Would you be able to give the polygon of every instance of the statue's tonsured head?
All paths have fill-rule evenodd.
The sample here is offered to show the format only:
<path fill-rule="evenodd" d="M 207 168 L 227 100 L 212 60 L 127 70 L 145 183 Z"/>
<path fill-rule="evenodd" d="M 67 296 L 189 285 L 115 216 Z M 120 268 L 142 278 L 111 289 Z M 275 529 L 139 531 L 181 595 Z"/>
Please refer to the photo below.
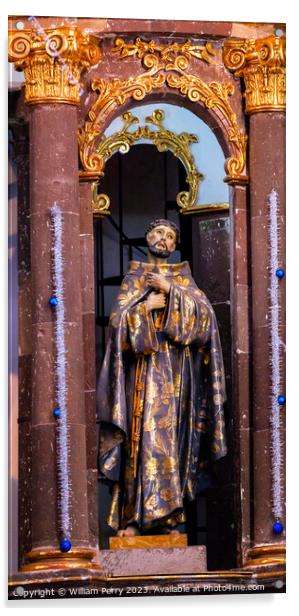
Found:
<path fill-rule="evenodd" d="M 172 229 L 176 232 L 176 243 L 177 245 L 180 241 L 180 235 L 178 226 L 173 221 L 160 218 L 162 219 L 156 219 L 149 223 L 149 224 L 146 230 L 146 235 L 153 229 L 156 227 L 161 225 L 170 227 Z"/>
<path fill-rule="evenodd" d="M 155 256 L 163 258 L 168 258 L 173 251 L 175 251 L 177 243 L 179 242 L 179 229 L 175 223 L 166 219 L 156 219 L 150 223 L 146 231 L 146 238 L 149 252 Z M 166 231 L 171 229 L 171 233 Z"/>

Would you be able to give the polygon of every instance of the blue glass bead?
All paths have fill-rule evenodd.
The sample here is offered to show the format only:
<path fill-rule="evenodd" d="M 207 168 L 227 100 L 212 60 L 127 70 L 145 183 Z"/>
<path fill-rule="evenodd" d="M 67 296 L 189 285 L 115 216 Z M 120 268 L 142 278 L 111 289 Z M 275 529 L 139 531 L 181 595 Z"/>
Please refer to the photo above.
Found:
<path fill-rule="evenodd" d="M 55 418 L 56 418 L 60 417 L 61 413 L 61 410 L 59 408 L 55 408 L 53 411 L 53 414 Z"/>
<path fill-rule="evenodd" d="M 276 270 L 276 276 L 281 279 L 282 278 L 284 277 L 285 273 L 286 272 L 282 269 L 280 268 Z"/>
<path fill-rule="evenodd" d="M 67 539 L 62 539 L 60 542 L 60 549 L 62 552 L 66 552 L 70 551 L 71 547 L 71 542 Z"/>
<path fill-rule="evenodd" d="M 278 535 L 282 533 L 284 529 L 284 527 L 282 523 L 277 521 L 277 522 L 274 523 L 272 527 L 273 533 Z"/>
<path fill-rule="evenodd" d="M 53 296 L 49 299 L 49 302 L 50 306 L 54 307 L 57 306 L 58 302 L 58 301 L 57 297 Z"/>
<path fill-rule="evenodd" d="M 283 395 L 279 395 L 277 399 L 279 405 L 283 406 L 286 402 L 286 397 Z"/>

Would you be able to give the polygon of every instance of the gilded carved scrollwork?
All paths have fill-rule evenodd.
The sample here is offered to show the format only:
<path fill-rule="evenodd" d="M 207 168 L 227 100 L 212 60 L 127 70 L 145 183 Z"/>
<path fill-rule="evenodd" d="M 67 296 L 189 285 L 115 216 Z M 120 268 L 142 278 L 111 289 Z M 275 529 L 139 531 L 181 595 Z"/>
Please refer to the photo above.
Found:
<path fill-rule="evenodd" d="M 80 100 L 80 76 L 83 69 L 98 63 L 100 56 L 100 52 L 97 39 L 85 32 L 81 32 L 75 28 L 63 27 L 58 29 L 36 30 L 17 32 L 9 32 L 8 57 L 10 62 L 14 62 L 16 70 L 24 70 L 25 78 L 25 102 L 29 104 L 40 103 L 61 103 L 78 104 Z"/>
<path fill-rule="evenodd" d="M 195 206 L 198 194 L 199 187 L 199 183 L 203 176 L 197 169 L 190 148 L 190 143 L 195 143 L 199 140 L 195 135 L 184 132 L 180 134 L 175 133 L 166 129 L 163 125 L 165 115 L 163 111 L 158 109 L 153 112 L 151 116 L 145 118 L 146 125 L 137 127 L 135 131 L 129 129 L 135 124 L 139 124 L 139 119 L 133 116 L 131 112 L 127 112 L 121 115 L 124 122 L 123 129 L 107 137 L 103 135 L 95 153 L 102 158 L 103 166 L 109 158 L 117 151 L 123 154 L 127 153 L 133 145 L 143 138 L 150 141 L 157 147 L 158 151 L 163 152 L 169 150 L 182 161 L 187 173 L 186 181 L 190 187 L 190 192 L 183 191 L 178 194 L 176 200 L 181 212 L 191 209 L 194 210 L 201 206 Z M 93 185 L 93 197 L 94 211 L 95 215 L 102 215 L 109 214 L 109 207 L 110 203 L 107 195 L 97 195 L 96 182 Z M 156 128 L 151 130 L 148 124 L 150 124 Z"/>
<path fill-rule="evenodd" d="M 246 113 L 254 113 L 264 111 L 284 111 L 286 107 L 286 38 L 273 36 L 262 39 L 252 40 L 229 40 L 225 42 L 223 55 L 226 67 L 235 74 L 236 77 L 243 77 L 245 84 Z"/>
<path fill-rule="evenodd" d="M 204 46 L 195 45 L 189 40 L 182 44 L 176 43 L 178 42 L 167 44 L 158 44 L 152 40 L 148 42 L 137 37 L 134 44 L 127 44 L 123 39 L 117 38 L 115 42 L 115 46 L 111 51 L 119 53 L 120 57 L 123 58 L 136 55 L 139 59 L 143 59 L 148 54 L 155 54 L 159 55 L 162 62 L 167 65 L 176 60 L 177 54 L 180 54 L 181 62 L 194 57 L 209 63 L 211 62 L 211 56 L 217 55 L 211 43 L 207 42 Z"/>
<path fill-rule="evenodd" d="M 97 139 L 104 131 L 108 118 L 130 99 L 134 101 L 141 101 L 150 93 L 165 86 L 177 90 L 191 101 L 200 104 L 213 111 L 224 131 L 227 135 L 231 150 L 231 155 L 224 166 L 228 177 L 224 179 L 230 183 L 246 183 L 248 179 L 245 174 L 247 136 L 239 127 L 236 116 L 231 107 L 229 100 L 234 91 L 234 87 L 231 83 L 223 84 L 215 82 L 207 83 L 198 77 L 186 71 L 192 57 L 208 62 L 213 52 L 212 45 L 200 46 L 194 46 L 188 41 L 183 45 L 174 44 L 168 45 L 156 45 L 153 41 L 146 43 L 137 38 L 134 45 L 126 45 L 121 39 L 117 39 L 112 52 L 119 54 L 120 60 L 133 55 L 141 59 L 145 72 L 122 81 L 118 79 L 106 80 L 93 80 L 91 84 L 92 90 L 99 93 L 90 110 L 85 125 L 78 134 L 80 153 L 84 174 L 91 177 L 102 174 L 105 162 L 103 156 L 97 151 Z"/>
<path fill-rule="evenodd" d="M 103 193 L 99 194 L 98 191 L 98 182 L 92 182 L 92 199 L 93 213 L 95 217 L 103 217 L 111 213 L 109 209 L 110 205 L 110 200 L 109 196 Z"/>

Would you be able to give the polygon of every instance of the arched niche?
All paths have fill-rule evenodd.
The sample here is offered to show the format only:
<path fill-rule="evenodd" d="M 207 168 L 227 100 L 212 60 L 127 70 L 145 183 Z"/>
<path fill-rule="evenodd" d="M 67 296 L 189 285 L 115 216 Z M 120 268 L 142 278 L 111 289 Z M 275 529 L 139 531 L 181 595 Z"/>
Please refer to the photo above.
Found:
<path fill-rule="evenodd" d="M 208 524 L 212 524 L 212 530 L 207 531 L 207 541 L 211 543 L 211 535 L 219 541 L 212 540 L 212 546 L 208 546 L 211 568 L 217 567 L 217 563 L 224 568 L 235 566 L 235 520 L 233 508 L 234 492 L 232 487 L 234 483 L 232 459 L 235 454 L 233 430 L 232 377 L 231 363 L 232 347 L 230 324 L 231 319 L 230 260 L 230 223 L 228 210 L 229 188 L 224 179 L 224 169 L 225 155 L 215 134 L 202 118 L 187 109 L 160 101 L 156 103 L 145 104 L 127 108 L 134 115 L 138 115 L 141 125 L 145 117 L 150 115 L 154 109 L 163 109 L 165 113 L 165 127 L 178 133 L 184 128 L 187 133 L 191 132 L 197 136 L 199 141 L 190 145 L 197 169 L 205 176 L 200 185 L 198 211 L 188 215 L 180 215 L 178 206 L 171 213 L 181 225 L 182 236 L 188 238 L 185 242 L 184 251 L 177 255 L 177 261 L 181 256 L 190 260 L 195 274 L 197 284 L 206 291 L 215 307 L 225 350 L 229 404 L 227 411 L 228 434 L 230 451 L 228 458 L 218 470 L 219 476 L 219 484 L 225 485 L 229 496 L 217 493 L 209 501 Z M 109 311 L 122 274 L 126 271 L 129 255 L 122 259 L 123 272 L 114 270 L 115 255 L 119 256 L 119 248 L 116 243 L 117 229 L 111 225 L 110 216 L 115 220 L 118 206 L 119 173 L 118 164 L 122 166 L 121 175 L 126 177 L 126 188 L 120 199 L 123 203 L 122 222 L 125 235 L 141 236 L 150 218 L 164 216 L 164 211 L 160 212 L 147 201 L 149 184 L 155 181 L 154 177 L 147 178 L 146 173 L 137 191 L 136 178 L 140 164 L 146 168 L 146 161 L 141 151 L 144 146 L 154 151 L 155 147 L 144 140 L 131 146 L 130 151 L 123 154 L 115 152 L 106 162 L 99 185 L 100 190 L 109 194 L 111 202 L 111 214 L 96 223 L 101 229 L 101 241 L 96 240 L 96 252 L 101 251 L 100 263 L 98 263 L 99 278 L 106 280 L 108 291 L 99 301 L 105 305 L 105 313 L 96 317 L 101 319 L 97 334 L 97 342 L 101 347 L 105 342 L 105 332 L 99 328 L 107 325 Z M 105 136 L 111 136 L 122 128 L 122 120 L 119 114 L 106 129 Z M 204 211 L 211 203 L 221 205 L 226 205 L 226 209 L 210 212 Z M 131 168 L 126 164 L 134 150 L 135 158 Z M 145 260 L 147 256 L 134 253 L 133 259 Z M 197 237 L 202 247 L 201 255 L 195 247 Z M 209 183 L 209 189 L 201 192 L 205 182 Z M 101 514 L 105 507 L 103 498 L 100 503 Z M 219 556 L 220 544 L 226 548 Z M 192 243 L 194 248 L 193 255 L 189 252 Z M 225 517 L 224 511 L 229 512 L 230 518 Z M 196 517 L 199 512 L 193 511 L 192 515 Z M 219 511 L 222 511 L 219 524 Z M 103 517 L 100 526 L 103 528 Z M 130 219 L 127 227 L 125 223 Z"/>
<path fill-rule="evenodd" d="M 162 103 L 158 106 L 153 103 L 131 108 L 120 116 L 116 117 L 106 129 L 97 147 L 97 153 L 104 157 L 105 166 L 109 158 L 118 151 L 125 155 L 131 147 L 140 145 L 144 143 L 153 143 L 161 151 L 170 150 L 181 160 L 185 168 L 189 190 L 178 194 L 176 201 L 182 212 L 190 212 L 205 204 L 216 204 L 227 203 L 229 198 L 228 186 L 223 180 L 223 170 L 225 162 L 225 156 L 214 133 L 204 121 L 189 110 L 169 103 Z M 102 193 L 100 179 L 97 183 L 93 195 L 95 213 L 100 215 L 109 211 L 109 196 Z"/>

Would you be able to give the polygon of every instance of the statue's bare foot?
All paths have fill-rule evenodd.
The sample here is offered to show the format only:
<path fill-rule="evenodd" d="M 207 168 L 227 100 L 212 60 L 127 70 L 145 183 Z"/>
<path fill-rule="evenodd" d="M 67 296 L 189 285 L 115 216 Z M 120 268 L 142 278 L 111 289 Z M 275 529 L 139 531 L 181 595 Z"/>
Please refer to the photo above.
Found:
<path fill-rule="evenodd" d="M 169 531 L 169 534 L 174 535 L 179 535 L 180 533 L 180 531 L 176 529 L 173 529 Z"/>
<path fill-rule="evenodd" d="M 138 528 L 135 526 L 129 526 L 125 529 L 122 529 L 118 531 L 117 532 L 117 536 L 122 537 L 126 537 L 137 536 L 140 534 Z"/>

